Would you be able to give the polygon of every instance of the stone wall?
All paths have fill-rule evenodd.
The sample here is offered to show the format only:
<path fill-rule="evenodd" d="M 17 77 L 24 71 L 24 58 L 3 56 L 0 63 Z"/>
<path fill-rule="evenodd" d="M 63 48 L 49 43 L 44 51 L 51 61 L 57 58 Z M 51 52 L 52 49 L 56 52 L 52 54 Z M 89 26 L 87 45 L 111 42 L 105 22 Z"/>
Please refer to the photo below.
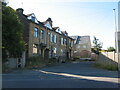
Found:
<path fill-rule="evenodd" d="M 113 52 L 101 52 L 98 56 L 97 62 L 100 62 L 98 63 L 109 65 L 107 64 L 112 65 L 118 65 L 118 57 L 117 53 Z M 120 55 L 120 54 L 119 53 L 119 55 Z"/>
<path fill-rule="evenodd" d="M 21 58 L 8 58 L 8 62 L 6 63 L 7 65 L 10 69 L 17 68 L 24 68 L 25 66 L 25 61 L 26 63 L 25 59 L 26 60 L 25 56 L 25 52 L 24 51 Z"/>

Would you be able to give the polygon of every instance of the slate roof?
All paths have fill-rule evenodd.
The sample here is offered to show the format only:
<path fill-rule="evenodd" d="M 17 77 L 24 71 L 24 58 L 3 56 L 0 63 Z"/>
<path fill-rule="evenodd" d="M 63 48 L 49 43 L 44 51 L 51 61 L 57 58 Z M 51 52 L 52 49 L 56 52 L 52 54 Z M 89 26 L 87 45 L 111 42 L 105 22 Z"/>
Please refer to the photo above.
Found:
<path fill-rule="evenodd" d="M 75 35 L 77 36 L 69 36 L 74 39 L 75 39 L 75 43 L 74 41 L 75 44 L 80 44 L 89 43 L 90 41 L 90 36 L 81 36 Z"/>
<path fill-rule="evenodd" d="M 30 16 L 35 13 L 30 13 L 32 14 L 28 14 L 25 16 Z"/>
<path fill-rule="evenodd" d="M 52 28 L 56 30 L 56 29 L 60 27 L 54 27 Z"/>
<path fill-rule="evenodd" d="M 37 20 L 39 25 L 41 25 L 43 27 L 48 28 L 44 26 L 46 24 L 47 21 L 51 21 L 52 22 L 52 19 L 50 17 L 46 21 L 41 22 Z M 26 15 L 25 14 L 22 14 L 23 17 L 24 17 L 24 19 L 26 19 L 26 20 L 34 23 L 32 20 L 28 20 L 27 17 L 28 17 L 34 14 L 34 13 L 31 13 Z M 61 33 L 58 34 L 60 34 L 66 36 L 65 34 L 69 34 L 66 31 L 61 31 Z M 55 31 L 55 32 L 58 33 L 58 32 L 56 32 L 56 29 L 60 27 L 52 27 L 52 30 Z M 72 40 L 73 38 L 71 38 L 70 36 L 67 36 L 67 37 L 71 38 Z M 35 23 L 36 24 L 36 23 Z M 49 29 L 49 28 L 48 29 Z"/>

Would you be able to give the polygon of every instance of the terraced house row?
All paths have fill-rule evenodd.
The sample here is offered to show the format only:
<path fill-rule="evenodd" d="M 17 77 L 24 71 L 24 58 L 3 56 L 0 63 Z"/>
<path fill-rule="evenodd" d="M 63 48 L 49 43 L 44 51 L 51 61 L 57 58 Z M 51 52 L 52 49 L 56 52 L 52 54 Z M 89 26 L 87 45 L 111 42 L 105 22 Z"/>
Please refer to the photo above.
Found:
<path fill-rule="evenodd" d="M 23 36 L 26 43 L 26 49 L 27 47 L 26 53 L 26 57 L 36 56 L 40 55 L 44 58 L 46 59 L 55 58 L 62 58 L 59 60 L 65 60 L 67 58 L 72 58 L 73 56 L 73 47 L 74 39 L 73 39 L 70 37 L 69 37 L 67 32 L 65 31 L 61 31 L 59 27 L 53 27 L 52 24 L 53 22 L 51 18 L 48 18 L 46 21 L 42 22 L 38 21 L 37 18 L 36 18 L 34 13 L 26 15 L 24 14 L 23 13 L 24 10 L 21 8 L 19 8 L 16 10 L 19 17 L 20 17 L 22 24 L 23 22 L 24 29 Z"/>

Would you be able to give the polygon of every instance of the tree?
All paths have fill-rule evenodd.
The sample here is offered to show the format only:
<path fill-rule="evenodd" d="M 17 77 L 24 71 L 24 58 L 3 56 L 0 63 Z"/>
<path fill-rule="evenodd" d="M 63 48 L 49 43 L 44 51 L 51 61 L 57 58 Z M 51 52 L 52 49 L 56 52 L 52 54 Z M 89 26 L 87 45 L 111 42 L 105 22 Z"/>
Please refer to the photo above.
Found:
<path fill-rule="evenodd" d="M 7 57 L 7 52 L 9 52 L 9 56 L 12 57 L 20 57 L 20 56 L 25 48 L 25 43 L 23 39 L 23 30 L 22 25 L 17 15 L 15 10 L 10 7 L 3 4 L 2 7 L 2 48 L 3 54 L 2 52 L 3 59 Z"/>
<path fill-rule="evenodd" d="M 115 48 L 110 46 L 111 47 L 106 48 L 108 49 L 106 50 L 110 52 L 115 51 Z"/>
<path fill-rule="evenodd" d="M 99 38 L 98 40 L 95 36 L 94 38 L 93 43 L 94 44 L 92 49 L 92 53 L 93 52 L 97 54 L 99 54 L 99 52 L 101 49 L 103 45 L 102 44 L 99 40 Z"/>

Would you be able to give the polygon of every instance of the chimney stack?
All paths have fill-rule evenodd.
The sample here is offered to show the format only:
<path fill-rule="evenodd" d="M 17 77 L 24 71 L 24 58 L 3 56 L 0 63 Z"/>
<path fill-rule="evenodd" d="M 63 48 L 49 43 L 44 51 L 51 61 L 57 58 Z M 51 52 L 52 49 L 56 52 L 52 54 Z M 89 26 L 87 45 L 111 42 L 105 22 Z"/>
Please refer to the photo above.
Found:
<path fill-rule="evenodd" d="M 16 9 L 17 12 L 21 14 L 23 14 L 23 11 L 25 11 L 21 8 Z"/>
<path fill-rule="evenodd" d="M 50 17 L 45 21 L 48 21 L 52 27 L 52 22 L 53 22 L 51 18 Z"/>

